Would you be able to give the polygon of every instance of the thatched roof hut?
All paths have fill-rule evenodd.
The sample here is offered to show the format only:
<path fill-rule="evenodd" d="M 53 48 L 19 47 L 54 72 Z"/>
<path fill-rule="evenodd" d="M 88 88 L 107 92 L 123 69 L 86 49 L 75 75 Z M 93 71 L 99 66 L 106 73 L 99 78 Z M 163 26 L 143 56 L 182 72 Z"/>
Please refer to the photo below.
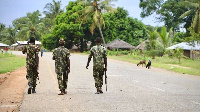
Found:
<path fill-rule="evenodd" d="M 117 39 L 113 41 L 106 44 L 105 46 L 109 49 L 135 49 L 135 47 L 124 41 L 119 39 Z"/>
<path fill-rule="evenodd" d="M 148 40 L 146 40 L 142 42 L 134 49 L 137 50 L 145 50 L 146 43 L 150 41 Z"/>

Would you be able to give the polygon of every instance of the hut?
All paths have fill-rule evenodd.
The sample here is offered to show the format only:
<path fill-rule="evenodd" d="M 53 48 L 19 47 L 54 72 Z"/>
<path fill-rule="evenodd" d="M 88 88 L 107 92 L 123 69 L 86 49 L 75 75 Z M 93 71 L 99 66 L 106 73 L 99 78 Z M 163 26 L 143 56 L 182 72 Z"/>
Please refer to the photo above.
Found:
<path fill-rule="evenodd" d="M 3 49 L 3 50 L 7 47 L 8 47 L 10 46 L 2 43 L 0 43 L 0 50 Z"/>
<path fill-rule="evenodd" d="M 24 46 L 28 45 L 28 41 L 17 41 L 17 43 L 11 45 L 11 47 L 13 50 L 17 50 L 21 51 Z M 35 44 L 41 48 L 41 42 L 37 41 L 35 41 Z"/>
<path fill-rule="evenodd" d="M 192 44 L 187 42 L 184 42 L 177 44 L 167 48 L 168 49 L 174 49 L 179 48 L 183 49 L 184 53 L 183 52 L 184 56 L 188 57 L 192 59 L 196 58 L 200 58 L 200 54 L 199 56 L 200 52 L 200 44 L 196 43 L 198 42 L 194 42 L 194 44 Z"/>
<path fill-rule="evenodd" d="M 142 54 L 142 51 L 145 50 L 146 44 L 147 42 L 148 44 L 149 40 L 146 40 L 142 42 L 134 49 L 136 50 L 140 50 L 140 54 Z"/>
<path fill-rule="evenodd" d="M 117 39 L 115 40 L 110 42 L 105 45 L 108 49 L 112 50 L 113 49 L 117 49 L 128 50 L 135 49 L 135 47 L 124 41 L 119 39 Z"/>

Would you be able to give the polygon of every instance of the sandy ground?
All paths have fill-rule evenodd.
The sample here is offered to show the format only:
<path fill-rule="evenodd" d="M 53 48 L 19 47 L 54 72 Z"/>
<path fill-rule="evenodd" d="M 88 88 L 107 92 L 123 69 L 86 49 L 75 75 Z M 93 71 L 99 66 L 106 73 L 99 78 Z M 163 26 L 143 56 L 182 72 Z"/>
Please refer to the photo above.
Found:
<path fill-rule="evenodd" d="M 19 107 L 21 104 L 24 94 L 25 89 L 27 84 L 27 81 L 25 77 L 26 73 L 26 68 L 24 67 L 21 68 L 16 70 L 10 73 L 2 74 L 0 74 L 0 112 L 17 112 L 19 111 Z"/>

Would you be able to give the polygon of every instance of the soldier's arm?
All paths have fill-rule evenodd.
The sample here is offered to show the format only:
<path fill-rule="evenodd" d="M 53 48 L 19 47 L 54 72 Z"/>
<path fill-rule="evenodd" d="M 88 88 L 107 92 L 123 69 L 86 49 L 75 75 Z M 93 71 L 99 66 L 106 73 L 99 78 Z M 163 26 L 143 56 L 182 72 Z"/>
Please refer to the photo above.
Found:
<path fill-rule="evenodd" d="M 89 65 L 89 64 L 93 55 L 93 53 L 94 52 L 90 51 L 90 55 L 89 55 L 86 67 L 87 70 Z"/>
<path fill-rule="evenodd" d="M 24 54 L 27 52 L 26 47 L 27 46 L 25 46 L 22 51 L 23 55 Z"/>
<path fill-rule="evenodd" d="M 67 61 L 67 68 L 68 66 L 67 70 L 68 68 L 68 74 L 70 71 L 70 60 L 68 56 Z"/>

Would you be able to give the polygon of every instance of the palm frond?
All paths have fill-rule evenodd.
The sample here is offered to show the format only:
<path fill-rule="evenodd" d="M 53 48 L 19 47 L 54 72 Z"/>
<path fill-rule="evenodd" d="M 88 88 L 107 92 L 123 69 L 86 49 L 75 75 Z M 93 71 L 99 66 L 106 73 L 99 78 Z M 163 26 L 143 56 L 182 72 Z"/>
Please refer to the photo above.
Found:
<path fill-rule="evenodd" d="M 194 11 L 192 10 L 188 10 L 190 11 L 187 11 L 184 13 L 178 18 L 181 18 L 179 19 L 184 18 L 189 15 Z"/>
<path fill-rule="evenodd" d="M 184 1 L 180 3 L 190 8 L 196 8 L 194 9 L 200 8 L 199 4 L 197 3 L 199 2 L 196 2 L 192 1 L 194 2 L 190 1 Z"/>
<path fill-rule="evenodd" d="M 93 22 L 90 28 L 90 31 L 92 35 L 95 33 L 93 32 L 96 27 L 96 24 Z"/>

